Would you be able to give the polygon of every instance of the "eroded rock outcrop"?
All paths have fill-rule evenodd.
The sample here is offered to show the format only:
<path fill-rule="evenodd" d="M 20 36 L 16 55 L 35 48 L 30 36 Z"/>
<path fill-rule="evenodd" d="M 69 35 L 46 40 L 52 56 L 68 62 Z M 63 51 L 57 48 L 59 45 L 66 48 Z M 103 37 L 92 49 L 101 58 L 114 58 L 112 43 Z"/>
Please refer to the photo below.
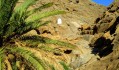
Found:
<path fill-rule="evenodd" d="M 96 31 L 93 29 L 91 29 L 92 30 L 94 31 L 94 37 L 90 43 L 90 45 L 92 48 L 92 53 L 97 55 L 97 53 L 100 57 L 101 58 L 97 58 L 95 61 L 93 58 L 86 64 L 79 68 L 81 69 L 78 70 L 118 70 L 119 68 L 119 1 L 116 1 L 107 8 L 107 12 L 106 10 L 99 18 L 97 18 L 94 24 L 95 28 L 96 26 Z M 90 30 L 89 28 L 89 32 Z"/>

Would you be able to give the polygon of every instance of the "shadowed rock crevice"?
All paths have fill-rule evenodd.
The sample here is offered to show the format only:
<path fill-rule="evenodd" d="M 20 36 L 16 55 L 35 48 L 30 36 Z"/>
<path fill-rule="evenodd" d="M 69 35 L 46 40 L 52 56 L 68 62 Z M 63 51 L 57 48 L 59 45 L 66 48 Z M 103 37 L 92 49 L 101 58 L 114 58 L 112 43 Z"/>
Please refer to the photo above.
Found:
<path fill-rule="evenodd" d="M 109 39 L 105 39 L 104 37 L 101 37 L 97 39 L 94 44 L 92 51 L 93 54 L 97 54 L 98 53 L 100 57 L 103 57 L 111 53 L 112 52 L 113 52 L 112 48 L 113 50 L 113 45 L 111 43 L 113 42 Z"/>
<path fill-rule="evenodd" d="M 113 25 L 108 29 L 106 30 L 109 31 L 110 29 L 110 34 L 114 34 L 116 30 L 117 26 L 119 23 L 119 17 L 117 17 L 117 18 Z"/>
<path fill-rule="evenodd" d="M 69 54 L 73 51 L 71 50 L 65 50 L 64 53 Z"/>

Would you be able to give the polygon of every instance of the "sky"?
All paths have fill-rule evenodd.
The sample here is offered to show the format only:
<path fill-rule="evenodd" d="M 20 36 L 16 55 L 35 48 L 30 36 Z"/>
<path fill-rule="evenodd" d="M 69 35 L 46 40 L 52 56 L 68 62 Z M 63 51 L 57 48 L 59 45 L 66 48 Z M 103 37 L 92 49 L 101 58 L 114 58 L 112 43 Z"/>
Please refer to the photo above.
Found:
<path fill-rule="evenodd" d="M 108 6 L 115 0 L 92 0 L 92 1 L 97 3 L 98 4 L 106 6 Z"/>

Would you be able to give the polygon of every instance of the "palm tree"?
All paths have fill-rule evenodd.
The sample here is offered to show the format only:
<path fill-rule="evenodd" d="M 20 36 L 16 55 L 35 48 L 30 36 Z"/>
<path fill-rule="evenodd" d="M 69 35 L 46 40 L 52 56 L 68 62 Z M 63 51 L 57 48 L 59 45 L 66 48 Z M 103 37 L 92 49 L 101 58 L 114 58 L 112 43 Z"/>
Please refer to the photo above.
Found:
<path fill-rule="evenodd" d="M 0 70 L 54 70 L 59 68 L 54 68 L 57 66 L 52 63 L 48 62 L 49 57 L 42 57 L 46 55 L 44 53 L 50 54 L 48 53 L 53 53 L 57 55 L 61 55 L 62 51 L 58 51 L 58 50 L 51 47 L 48 46 L 50 46 L 49 44 L 57 45 L 62 46 L 64 46 L 70 48 L 74 48 L 75 46 L 69 43 L 63 42 L 62 41 L 54 40 L 45 37 L 37 36 L 24 36 L 26 35 L 23 35 L 31 30 L 35 29 L 41 26 L 48 24 L 51 21 L 42 22 L 42 18 L 43 18 L 59 14 L 61 14 L 65 13 L 64 11 L 60 11 L 58 10 L 46 12 L 41 13 L 42 9 L 47 8 L 53 5 L 53 3 L 48 3 L 41 6 L 37 8 L 30 10 L 28 10 L 29 7 L 33 5 L 38 1 L 36 0 L 25 0 L 20 6 L 16 6 L 18 0 L 0 0 Z M 61 64 L 63 69 L 67 70 L 69 69 L 66 64 L 62 61 L 58 60 L 59 64 Z M 51 59 L 49 59 L 52 61 L 55 61 Z M 59 70 L 61 70 L 60 68 Z"/>

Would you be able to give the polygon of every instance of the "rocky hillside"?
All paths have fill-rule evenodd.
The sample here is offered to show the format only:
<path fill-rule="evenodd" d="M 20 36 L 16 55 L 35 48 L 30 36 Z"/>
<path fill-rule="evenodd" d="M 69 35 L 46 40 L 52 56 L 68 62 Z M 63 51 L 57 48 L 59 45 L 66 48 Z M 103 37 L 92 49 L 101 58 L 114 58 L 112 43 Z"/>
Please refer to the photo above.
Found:
<path fill-rule="evenodd" d="M 65 10 L 67 12 L 66 14 L 54 16 L 43 20 L 51 20 L 53 21 L 49 24 L 38 29 L 40 35 L 45 37 L 49 37 L 50 38 L 64 41 L 69 42 L 76 45 L 79 48 L 76 50 L 72 51 L 72 54 L 74 55 L 69 55 L 67 59 L 70 67 L 71 67 L 72 70 L 118 70 L 119 68 L 119 47 L 118 49 L 119 43 L 119 3 L 117 0 L 111 5 L 106 9 L 106 7 L 100 5 L 94 4 L 96 3 L 91 2 L 91 0 L 50 0 L 40 0 L 35 6 L 31 7 L 31 9 L 45 3 L 52 2 L 54 3 L 53 7 L 48 8 L 50 9 L 43 10 L 45 11 L 57 9 L 61 10 Z M 62 24 L 57 24 L 57 21 L 59 17 L 62 21 Z M 29 34 L 38 34 L 34 30 L 28 33 Z M 68 59 L 69 58 L 71 59 Z"/>
<path fill-rule="evenodd" d="M 82 68 L 81 66 L 79 70 L 118 70 L 119 68 L 119 1 L 117 1 L 115 2 L 109 6 L 105 12 L 104 11 L 103 15 L 96 19 L 94 27 L 97 29 L 95 31 L 93 28 L 94 33 L 94 37 L 91 42 L 90 45 L 92 48 L 92 53 L 95 54 L 99 55 L 101 57 L 96 59 L 92 58 L 86 65 L 83 65 Z"/>
<path fill-rule="evenodd" d="M 83 21 L 81 22 L 90 23 L 88 22 L 92 23 L 93 23 L 93 22 L 95 19 L 96 18 L 104 11 L 105 7 L 104 7 L 100 5 L 98 5 L 94 3 L 90 0 L 62 0 L 64 1 L 60 0 L 47 0 L 49 1 L 45 0 L 41 0 L 43 1 L 39 0 L 39 3 L 38 1 L 37 5 L 45 4 L 43 3 L 53 2 L 54 3 L 54 7 L 53 5 L 52 9 L 50 8 L 49 10 L 56 9 L 63 10 L 67 11 L 67 13 L 65 17 L 65 18 L 69 18 L 66 20 L 70 19 L 69 20 L 73 19 L 77 20 L 78 23 L 78 20 Z"/>
<path fill-rule="evenodd" d="M 62 10 L 66 11 L 66 14 L 54 16 L 47 19 L 50 20 L 52 20 L 51 24 L 48 25 L 44 27 L 40 28 L 39 27 L 39 32 L 40 30 L 41 34 L 47 32 L 45 33 L 49 32 L 48 33 L 50 32 L 52 34 L 45 35 L 45 34 L 43 35 L 50 37 L 51 39 L 51 36 L 62 37 L 62 39 L 69 39 L 69 38 L 71 39 L 79 37 L 80 33 L 81 32 L 77 29 L 83 25 L 81 24 L 85 24 L 84 27 L 87 27 L 87 24 L 93 24 L 93 23 L 95 19 L 96 18 L 102 14 L 100 13 L 103 13 L 104 12 L 106 8 L 104 6 L 98 5 L 89 0 L 62 0 L 64 1 L 60 0 L 39 0 L 39 1 L 33 8 L 38 6 L 39 5 L 44 4 L 49 2 L 53 2 L 54 3 L 53 7 L 51 7 L 48 9 L 47 9 L 43 11 L 53 10 L 55 9 Z M 62 24 L 60 25 L 57 24 L 58 17 L 59 18 L 61 18 L 62 22 Z M 47 20 L 46 18 L 45 20 Z M 59 39 L 61 39 L 60 37 Z"/>

